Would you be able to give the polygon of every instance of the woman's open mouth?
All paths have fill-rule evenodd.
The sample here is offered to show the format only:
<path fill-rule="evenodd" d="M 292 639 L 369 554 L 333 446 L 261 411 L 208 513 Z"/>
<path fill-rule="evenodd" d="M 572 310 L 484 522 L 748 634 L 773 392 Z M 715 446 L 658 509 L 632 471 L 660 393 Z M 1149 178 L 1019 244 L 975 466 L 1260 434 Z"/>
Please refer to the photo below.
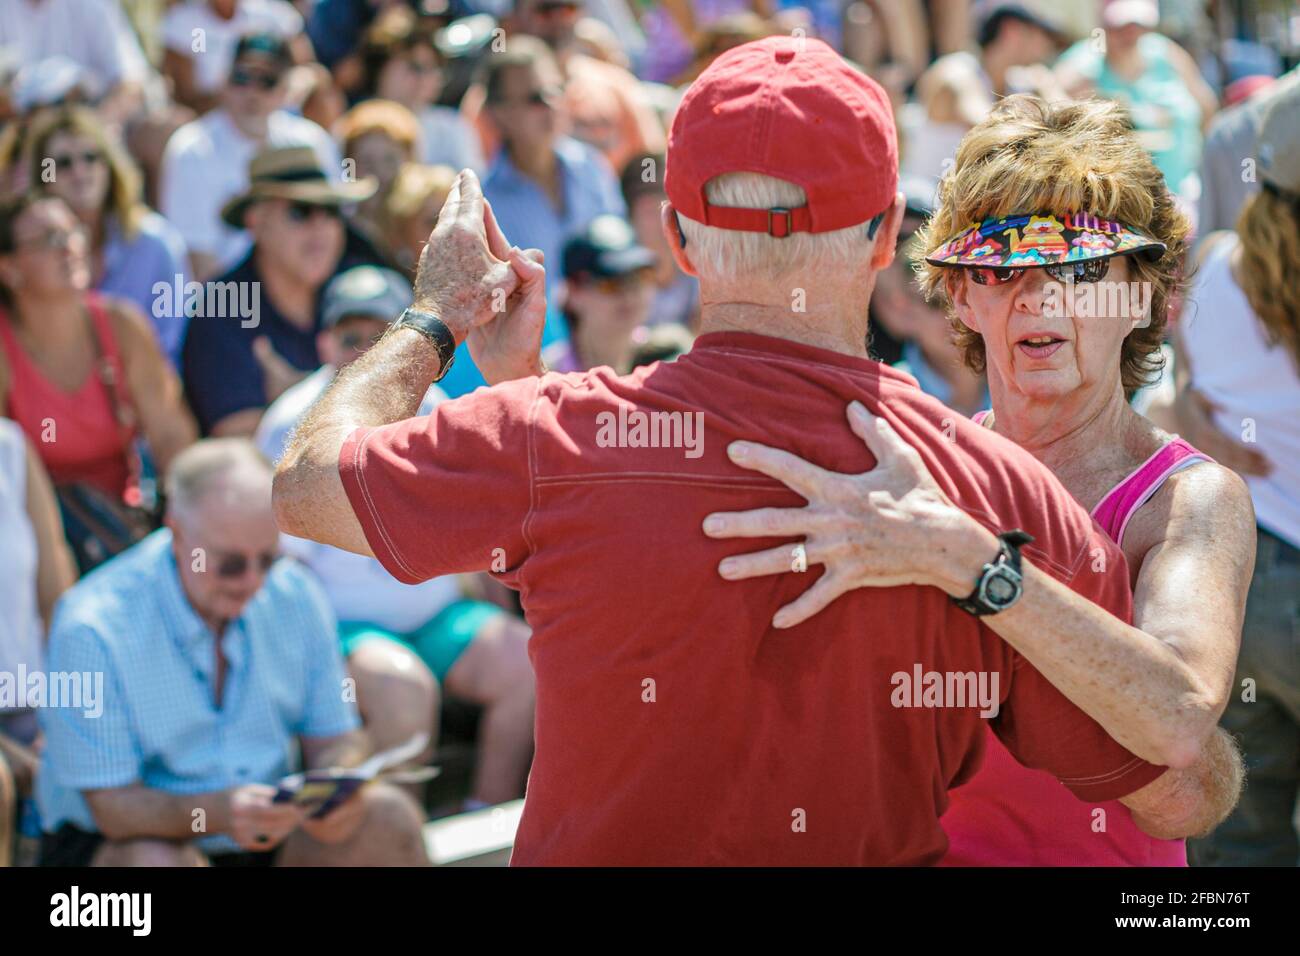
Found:
<path fill-rule="evenodd" d="M 1019 341 L 1016 346 L 1027 356 L 1038 359 L 1049 357 L 1061 347 L 1066 341 L 1049 335 L 1038 335 L 1028 337 Z"/>

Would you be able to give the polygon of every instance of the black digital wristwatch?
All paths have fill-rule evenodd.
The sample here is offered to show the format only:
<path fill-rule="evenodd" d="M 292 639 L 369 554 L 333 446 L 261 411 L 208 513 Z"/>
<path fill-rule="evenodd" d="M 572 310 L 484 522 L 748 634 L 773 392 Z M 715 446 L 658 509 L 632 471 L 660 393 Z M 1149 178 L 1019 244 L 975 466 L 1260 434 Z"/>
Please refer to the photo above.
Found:
<path fill-rule="evenodd" d="M 1000 545 L 998 554 L 993 561 L 984 565 L 971 594 L 964 598 L 952 598 L 958 607 L 976 616 L 996 614 L 1013 606 L 1020 598 L 1023 592 L 1020 547 L 1033 541 L 1033 537 L 1021 530 L 1015 529 L 998 535 Z"/>

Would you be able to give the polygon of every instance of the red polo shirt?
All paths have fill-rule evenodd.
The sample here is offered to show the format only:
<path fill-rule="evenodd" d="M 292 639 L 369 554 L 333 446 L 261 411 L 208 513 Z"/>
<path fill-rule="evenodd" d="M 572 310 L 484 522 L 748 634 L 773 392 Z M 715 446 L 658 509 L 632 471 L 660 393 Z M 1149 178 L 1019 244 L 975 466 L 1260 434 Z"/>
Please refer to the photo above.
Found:
<path fill-rule="evenodd" d="M 802 499 L 770 479 L 731 464 L 724 449 L 735 438 L 763 441 L 837 471 L 856 473 L 874 467 L 874 457 L 848 427 L 844 409 L 856 398 L 913 444 L 950 498 L 993 529 L 1023 528 L 1037 539 L 1025 552 L 1036 565 L 1119 616 L 1130 620 L 1131 600 L 1124 556 L 1048 471 L 1028 453 L 922 393 L 911 377 L 876 362 L 752 333 L 701 335 L 689 355 L 618 377 L 608 369 L 515 381 L 443 404 L 430 416 L 352 433 L 340 454 L 341 479 L 375 554 L 398 579 L 413 583 L 439 574 L 493 570 L 522 593 L 537 684 L 536 749 L 513 864 L 929 864 L 944 856 L 947 841 L 939 824 L 949 788 L 968 778 L 982 759 L 981 705 L 928 707 L 921 689 L 906 683 L 917 675 L 980 674 L 1002 704 L 991 725 L 1022 763 L 1052 772 L 1084 800 L 1112 800 L 1148 783 L 1164 772 L 1125 751 L 1003 642 L 933 588 L 859 589 L 799 626 L 782 632 L 769 626 L 773 613 L 811 585 L 822 568 L 741 582 L 725 582 L 715 571 L 722 557 L 778 544 L 777 539 L 714 541 L 700 531 L 712 511 L 802 505 Z"/>

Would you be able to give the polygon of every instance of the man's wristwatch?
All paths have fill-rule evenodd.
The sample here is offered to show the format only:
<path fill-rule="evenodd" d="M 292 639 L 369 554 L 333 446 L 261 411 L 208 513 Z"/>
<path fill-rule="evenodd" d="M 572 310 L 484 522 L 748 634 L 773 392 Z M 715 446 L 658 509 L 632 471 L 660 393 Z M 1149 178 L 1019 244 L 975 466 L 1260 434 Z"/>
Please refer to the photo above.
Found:
<path fill-rule="evenodd" d="M 394 324 L 394 328 L 402 327 L 414 329 L 430 339 L 437 349 L 440 358 L 441 366 L 437 378 L 433 381 L 439 381 L 446 376 L 453 364 L 457 345 L 454 335 L 451 330 L 438 316 L 433 313 L 413 308 L 406 308 Z"/>
<path fill-rule="evenodd" d="M 1017 529 L 998 535 L 1000 545 L 998 554 L 993 561 L 984 565 L 972 593 L 965 598 L 952 598 L 958 607 L 976 616 L 995 614 L 1010 608 L 1019 600 L 1023 592 L 1020 547 L 1035 540 L 1029 534 Z"/>

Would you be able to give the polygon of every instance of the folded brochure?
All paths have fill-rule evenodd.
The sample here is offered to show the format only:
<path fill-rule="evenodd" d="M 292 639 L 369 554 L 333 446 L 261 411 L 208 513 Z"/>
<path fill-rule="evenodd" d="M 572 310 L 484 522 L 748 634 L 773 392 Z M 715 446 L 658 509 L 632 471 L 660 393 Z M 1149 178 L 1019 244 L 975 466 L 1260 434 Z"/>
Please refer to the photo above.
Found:
<path fill-rule="evenodd" d="M 292 802 L 312 811 L 309 816 L 317 819 L 325 816 L 366 784 L 379 779 L 395 783 L 414 783 L 432 779 L 440 773 L 440 769 L 433 767 L 399 768 L 400 764 L 419 754 L 428 745 L 428 734 L 417 734 L 402 744 L 376 754 L 355 768 L 333 767 L 321 768 L 287 776 L 279 781 L 274 803 Z"/>

